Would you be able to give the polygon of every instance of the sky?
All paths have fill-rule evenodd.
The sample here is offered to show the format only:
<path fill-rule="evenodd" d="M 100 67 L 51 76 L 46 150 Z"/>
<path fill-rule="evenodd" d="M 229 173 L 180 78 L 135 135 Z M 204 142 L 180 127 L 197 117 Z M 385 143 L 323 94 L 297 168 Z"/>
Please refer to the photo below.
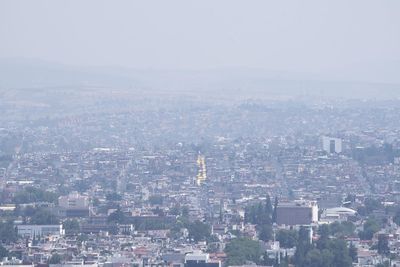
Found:
<path fill-rule="evenodd" d="M 140 69 L 185 69 L 252 68 L 272 70 L 339 75 L 364 79 L 376 79 L 385 82 L 396 82 L 400 66 L 400 0 L 275 0 L 203 0 L 199 1 L 187 0 L 119 0 L 115 1 L 91 0 L 1 0 L 0 5 L 0 58 L 30 58 L 84 66 L 116 66 Z"/>

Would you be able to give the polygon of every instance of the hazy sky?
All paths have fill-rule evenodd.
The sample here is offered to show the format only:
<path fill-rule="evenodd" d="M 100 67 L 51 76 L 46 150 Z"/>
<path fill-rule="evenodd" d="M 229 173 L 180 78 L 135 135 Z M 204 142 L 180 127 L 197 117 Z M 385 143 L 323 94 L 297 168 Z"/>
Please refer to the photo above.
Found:
<path fill-rule="evenodd" d="M 196 69 L 230 67 L 245 67 L 306 72 L 320 72 L 348 70 L 367 68 L 389 68 L 393 72 L 400 61 L 400 0 L 300 0 L 287 1 L 283 0 L 270 1 L 266 0 L 196 0 L 162 0 L 158 1 L 148 0 L 135 1 L 115 0 L 104 1 L 96 0 L 59 0 L 37 1 L 1 0 L 0 5 L 0 57 L 27 57 L 80 65 L 114 65 L 138 68 L 179 69 Z"/>

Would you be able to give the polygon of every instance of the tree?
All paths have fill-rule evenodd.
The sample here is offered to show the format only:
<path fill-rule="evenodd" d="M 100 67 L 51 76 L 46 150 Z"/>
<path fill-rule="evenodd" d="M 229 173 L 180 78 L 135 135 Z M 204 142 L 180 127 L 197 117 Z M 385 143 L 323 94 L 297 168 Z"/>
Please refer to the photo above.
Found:
<path fill-rule="evenodd" d="M 266 195 L 265 209 L 265 213 L 269 215 L 270 217 L 271 215 L 272 217 L 273 209 L 271 201 L 269 194 Z"/>
<path fill-rule="evenodd" d="M 17 239 L 17 233 L 11 220 L 6 222 L 0 222 L 0 242 L 8 244 L 11 243 L 15 242 Z"/>
<path fill-rule="evenodd" d="M 272 225 L 272 219 L 271 208 L 269 207 L 260 202 L 260 203 L 247 206 L 245 209 L 245 222 L 251 223 L 260 226 L 266 224 Z"/>
<path fill-rule="evenodd" d="M 267 266 L 273 266 L 275 264 L 275 260 L 273 258 L 269 258 L 269 256 L 267 252 L 265 250 L 263 257 L 262 265 Z"/>
<path fill-rule="evenodd" d="M 318 230 L 320 236 L 318 241 L 317 242 L 317 248 L 322 250 L 323 249 L 327 249 L 329 245 L 329 240 L 330 230 L 328 225 L 321 225 Z"/>
<path fill-rule="evenodd" d="M 336 239 L 332 240 L 331 241 L 330 247 L 329 249 L 333 254 L 334 255 L 333 266 L 347 267 L 351 267 L 352 265 L 352 258 L 350 257 L 348 248 L 346 242 L 342 240 Z"/>
<path fill-rule="evenodd" d="M 1 259 L 8 256 L 9 252 L 8 254 L 8 250 L 1 245 L 0 246 L 0 259 Z"/>
<path fill-rule="evenodd" d="M 164 200 L 163 196 L 161 195 L 153 195 L 149 197 L 149 203 L 152 205 L 162 205 Z"/>
<path fill-rule="evenodd" d="M 352 236 L 354 235 L 355 227 L 353 223 L 349 221 L 345 221 L 340 223 L 339 222 L 335 222 L 331 223 L 328 227 L 329 229 L 329 233 L 337 237 L 341 237 Z"/>
<path fill-rule="evenodd" d="M 304 266 L 313 267 L 319 267 L 323 266 L 323 261 L 320 250 L 316 249 L 312 249 L 308 251 L 305 257 L 304 264 Z"/>
<path fill-rule="evenodd" d="M 184 218 L 188 218 L 189 214 L 189 208 L 187 206 L 183 206 L 181 212 L 182 217 Z"/>
<path fill-rule="evenodd" d="M 264 224 L 266 225 L 261 226 L 261 228 L 259 232 L 259 239 L 266 242 L 267 241 L 271 240 L 273 236 L 273 232 L 272 227 L 271 225 Z"/>
<path fill-rule="evenodd" d="M 219 220 L 218 218 L 219 223 L 223 223 L 224 219 L 223 211 L 221 207 L 219 213 Z"/>
<path fill-rule="evenodd" d="M 61 256 L 59 254 L 55 253 L 56 254 L 53 254 L 49 260 L 49 264 L 60 264 L 61 262 Z"/>
<path fill-rule="evenodd" d="M 384 255 L 386 256 L 390 254 L 390 250 L 388 244 L 389 244 L 387 236 L 383 235 L 379 235 L 378 237 L 378 241 L 377 248 L 378 252 L 380 255 Z"/>
<path fill-rule="evenodd" d="M 109 222 L 118 223 L 120 224 L 125 223 L 126 219 L 125 215 L 118 207 L 118 209 L 109 215 L 107 219 L 108 221 Z"/>
<path fill-rule="evenodd" d="M 298 232 L 295 230 L 288 230 L 282 229 L 284 230 L 279 230 L 276 237 L 277 241 L 281 242 L 280 243 L 280 246 L 284 248 L 292 248 L 296 246 L 297 245 L 298 237 Z"/>
<path fill-rule="evenodd" d="M 38 209 L 31 218 L 31 223 L 33 224 L 40 225 L 44 225 L 59 224 L 59 220 L 56 215 L 49 211 L 44 209 Z"/>
<path fill-rule="evenodd" d="M 358 253 L 357 249 L 353 243 L 351 243 L 349 249 L 349 256 L 351 257 L 353 262 L 358 262 Z"/>
<path fill-rule="evenodd" d="M 47 202 L 56 203 L 58 199 L 58 195 L 54 193 L 30 186 L 26 188 L 22 191 L 18 192 L 14 197 L 14 202 L 18 204 L 28 203 L 41 202 Z"/>
<path fill-rule="evenodd" d="M 400 207 L 398 208 L 397 209 L 397 210 L 393 218 L 393 220 L 399 227 L 400 225 Z"/>
<path fill-rule="evenodd" d="M 302 226 L 299 231 L 299 236 L 294 257 L 293 259 L 296 267 L 351 267 L 353 259 L 357 257 L 355 252 L 351 252 L 347 246 L 346 242 L 340 239 L 334 238 L 330 235 L 330 230 L 328 225 L 321 225 L 318 230 L 319 235 L 319 239 L 316 243 L 316 245 L 310 243 L 309 230 Z"/>
<path fill-rule="evenodd" d="M 106 199 L 109 201 L 118 201 L 122 200 L 122 196 L 120 194 L 113 192 L 115 193 L 111 193 L 106 195 Z"/>
<path fill-rule="evenodd" d="M 272 217 L 272 222 L 275 223 L 276 223 L 277 215 L 278 198 L 278 197 L 276 195 L 274 203 L 274 207 Z"/>
<path fill-rule="evenodd" d="M 63 228 L 64 228 L 66 233 L 69 234 L 75 234 L 79 232 L 80 228 L 79 222 L 75 219 L 71 219 L 73 220 L 67 220 L 63 222 Z"/>
<path fill-rule="evenodd" d="M 390 262 L 388 261 L 384 261 L 383 263 L 379 263 L 375 266 L 378 267 L 390 267 Z"/>
<path fill-rule="evenodd" d="M 369 198 L 365 199 L 364 203 L 365 209 L 365 213 L 367 214 L 360 214 L 363 215 L 368 215 L 372 213 L 372 212 L 376 210 L 383 209 L 383 205 L 382 205 L 381 201 L 380 201 L 376 199 Z"/>
<path fill-rule="evenodd" d="M 312 247 L 310 243 L 309 235 L 309 231 L 308 229 L 304 227 L 300 227 L 299 234 L 298 244 L 297 245 L 294 257 L 294 262 L 296 265 L 301 267 L 306 266 L 306 256 L 309 251 Z"/>
<path fill-rule="evenodd" d="M 332 252 L 328 249 L 323 249 L 321 252 L 322 262 L 322 266 L 325 267 L 331 267 L 335 265 L 333 265 L 334 257 L 334 256 Z"/>
<path fill-rule="evenodd" d="M 208 239 L 210 237 L 211 233 L 211 231 L 210 226 L 198 220 L 192 223 L 188 223 L 187 227 L 189 234 L 189 238 L 194 240 L 196 242 Z"/>
<path fill-rule="evenodd" d="M 345 202 L 349 202 L 354 203 L 356 199 L 356 196 L 353 194 L 347 194 L 346 199 L 345 197 Z"/>
<path fill-rule="evenodd" d="M 181 215 L 182 212 L 181 207 L 179 203 L 177 203 L 171 208 L 169 213 L 172 215 L 179 216 L 177 215 Z"/>
<path fill-rule="evenodd" d="M 79 234 L 76 239 L 77 243 L 77 244 L 79 247 L 82 246 L 82 243 L 88 240 L 88 236 L 85 234 Z"/>
<path fill-rule="evenodd" d="M 98 207 L 100 205 L 100 201 L 99 198 L 95 197 L 94 199 L 93 197 L 92 203 L 94 207 Z"/>
<path fill-rule="evenodd" d="M 251 261 L 257 264 L 260 263 L 262 252 L 260 244 L 258 241 L 253 240 L 246 238 L 236 238 L 226 245 L 225 250 L 226 255 L 227 253 L 227 266 L 232 265 L 243 265 L 247 261 Z"/>
<path fill-rule="evenodd" d="M 281 255 L 281 262 L 279 267 L 288 267 L 289 265 L 289 258 L 287 254 L 286 252 L 286 254 L 283 258 Z"/>
<path fill-rule="evenodd" d="M 380 230 L 380 228 L 379 224 L 375 219 L 371 217 L 364 223 L 363 228 L 363 232 L 362 230 L 359 234 L 359 237 L 364 240 L 371 240 L 374 234 Z"/>

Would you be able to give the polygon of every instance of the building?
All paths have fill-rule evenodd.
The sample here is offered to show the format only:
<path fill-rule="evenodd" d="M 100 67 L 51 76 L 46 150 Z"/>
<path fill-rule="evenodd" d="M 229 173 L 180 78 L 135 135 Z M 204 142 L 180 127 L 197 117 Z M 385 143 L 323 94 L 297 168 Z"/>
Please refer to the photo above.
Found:
<path fill-rule="evenodd" d="M 313 201 L 308 202 L 290 203 L 280 203 L 277 207 L 276 212 L 277 216 L 276 221 L 278 225 L 307 225 L 318 222 L 318 209 L 317 202 Z"/>
<path fill-rule="evenodd" d="M 80 195 L 76 192 L 73 192 L 66 196 L 60 196 L 58 200 L 60 211 L 64 216 L 69 217 L 85 217 L 89 216 L 89 201 L 87 196 L 84 196 Z"/>
<path fill-rule="evenodd" d="M 221 262 L 219 261 L 210 261 L 209 256 L 210 255 L 205 253 L 199 252 L 195 252 L 193 253 L 188 254 L 185 256 L 185 260 L 184 267 L 221 267 Z"/>
<path fill-rule="evenodd" d="M 65 234 L 62 224 L 58 225 L 17 225 L 17 234 L 23 237 L 28 237 L 32 238 L 35 237 L 53 235 L 57 235 L 61 236 Z"/>
<path fill-rule="evenodd" d="M 354 216 L 356 213 L 356 211 L 345 207 L 337 207 L 335 208 L 329 208 L 327 209 L 322 213 L 320 222 L 325 223 L 329 223 L 337 221 L 345 221 L 349 218 L 348 217 Z"/>
<path fill-rule="evenodd" d="M 322 146 L 323 150 L 329 153 L 341 153 L 342 151 L 342 139 L 324 136 L 322 138 Z"/>
<path fill-rule="evenodd" d="M 60 196 L 58 200 L 59 206 L 66 209 L 87 209 L 89 206 L 88 196 L 82 196 L 76 192 L 71 192 L 69 195 L 65 196 Z"/>

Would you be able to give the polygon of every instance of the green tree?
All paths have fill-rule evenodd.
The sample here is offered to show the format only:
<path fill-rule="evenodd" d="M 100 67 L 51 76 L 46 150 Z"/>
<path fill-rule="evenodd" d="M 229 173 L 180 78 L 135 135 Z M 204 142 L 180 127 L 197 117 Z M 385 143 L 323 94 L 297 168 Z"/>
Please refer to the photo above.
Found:
<path fill-rule="evenodd" d="M 85 234 L 79 234 L 76 239 L 77 243 L 79 247 L 83 244 L 82 243 L 88 240 L 88 236 Z"/>
<path fill-rule="evenodd" d="M 398 207 L 396 212 L 393 218 L 393 220 L 399 227 L 400 225 L 400 207 Z"/>
<path fill-rule="evenodd" d="M 194 240 L 196 242 L 206 240 L 210 237 L 211 233 L 211 229 L 210 226 L 198 220 L 196 221 L 188 224 L 187 227 L 189 234 L 189 238 Z"/>
<path fill-rule="evenodd" d="M 365 216 L 370 215 L 373 211 L 377 210 L 382 209 L 384 208 L 380 200 L 370 198 L 366 198 L 364 202 L 364 207 L 366 208 L 358 210 L 361 215 Z"/>
<path fill-rule="evenodd" d="M 271 240 L 273 237 L 273 233 L 272 226 L 267 224 L 264 225 L 260 227 L 259 235 L 259 239 L 266 242 L 267 241 Z"/>
<path fill-rule="evenodd" d="M 122 196 L 120 194 L 113 192 L 115 193 L 111 193 L 106 195 L 106 199 L 109 201 L 118 201 L 122 200 Z"/>
<path fill-rule="evenodd" d="M 375 219 L 371 217 L 363 224 L 363 231 L 359 232 L 359 237 L 363 240 L 371 240 L 374 234 L 380 230 L 380 228 L 379 224 Z"/>
<path fill-rule="evenodd" d="M 305 257 L 304 264 L 303 264 L 304 266 L 313 267 L 322 267 L 323 265 L 323 259 L 320 250 L 316 249 L 312 249 L 308 251 Z"/>
<path fill-rule="evenodd" d="M 8 257 L 8 250 L 1 245 L 0 246 L 0 259 L 5 258 L 3 257 Z"/>
<path fill-rule="evenodd" d="M 389 261 L 385 261 L 385 262 L 377 264 L 376 267 L 390 267 L 390 262 Z"/>
<path fill-rule="evenodd" d="M 269 194 L 266 195 L 265 208 L 265 213 L 269 215 L 270 216 L 272 216 L 273 210 L 272 204 L 271 201 Z"/>
<path fill-rule="evenodd" d="M 384 255 L 386 256 L 390 254 L 389 244 L 387 236 L 383 235 L 379 235 L 378 237 L 378 241 L 377 248 L 379 254 Z"/>
<path fill-rule="evenodd" d="M 117 223 L 121 224 L 126 222 L 126 217 L 124 213 L 118 208 L 118 209 L 110 214 L 107 219 L 108 219 L 108 222 Z"/>
<path fill-rule="evenodd" d="M 273 211 L 272 218 L 272 222 L 275 223 L 276 223 L 277 215 L 278 198 L 277 196 L 276 196 L 275 198 Z"/>
<path fill-rule="evenodd" d="M 272 216 L 271 212 L 272 208 L 271 207 L 267 207 L 262 203 L 260 201 L 260 203 L 247 206 L 245 209 L 245 222 L 255 224 L 259 226 L 266 224 L 272 225 Z"/>
<path fill-rule="evenodd" d="M 347 267 L 351 267 L 352 265 L 352 258 L 350 257 L 348 248 L 346 242 L 342 240 L 336 239 L 332 240 L 331 241 L 329 252 L 330 251 L 333 253 L 334 257 L 333 264 L 334 266 Z"/>
<path fill-rule="evenodd" d="M 149 203 L 152 205 L 162 205 L 164 200 L 163 196 L 161 195 L 153 195 L 149 197 Z"/>
<path fill-rule="evenodd" d="M 53 254 L 49 260 L 49 264 L 60 264 L 61 262 L 61 256 L 59 254 L 55 253 L 56 254 Z"/>
<path fill-rule="evenodd" d="M 17 239 L 17 233 L 12 221 L 8 221 L 6 222 L 0 222 L 0 241 L 3 243 L 7 244 L 15 242 Z"/>
<path fill-rule="evenodd" d="M 299 234 L 298 244 L 297 245 L 294 257 L 294 261 L 295 265 L 300 267 L 307 266 L 306 263 L 306 256 L 312 247 L 310 243 L 309 235 L 309 231 L 310 230 L 305 227 L 300 227 Z"/>
<path fill-rule="evenodd" d="M 334 259 L 334 256 L 332 252 L 328 249 L 324 249 L 321 251 L 322 263 L 322 267 L 334 267 L 333 263 Z"/>
<path fill-rule="evenodd" d="M 357 249 L 353 243 L 351 243 L 349 247 L 349 255 L 352 259 L 353 262 L 358 262 L 358 253 Z"/>
<path fill-rule="evenodd" d="M 95 197 L 94 199 L 93 197 L 92 203 L 94 207 L 98 207 L 100 205 L 100 201 L 99 198 Z"/>
<path fill-rule="evenodd" d="M 299 239 L 293 259 L 296 267 L 351 267 L 353 259 L 350 251 L 345 241 L 331 237 L 328 225 L 323 225 L 318 229 L 319 239 L 315 244 L 310 244 L 309 231 L 306 227 L 301 227 L 299 231 Z"/>
<path fill-rule="evenodd" d="M 182 210 L 180 205 L 181 204 L 177 203 L 171 208 L 169 213 L 172 215 L 176 215 L 177 216 L 182 214 Z"/>
<path fill-rule="evenodd" d="M 183 218 L 188 218 L 189 216 L 189 208 L 187 206 L 183 206 L 181 210 L 181 214 Z"/>
<path fill-rule="evenodd" d="M 319 238 L 316 244 L 318 249 L 322 250 L 323 249 L 327 249 L 329 245 L 330 227 L 327 225 L 324 224 L 320 226 L 318 230 L 319 236 Z"/>
<path fill-rule="evenodd" d="M 353 236 L 355 231 L 355 226 L 352 222 L 348 221 L 345 221 L 340 224 L 340 231 L 335 233 L 331 233 L 340 236 Z"/>
<path fill-rule="evenodd" d="M 63 228 L 64 228 L 66 233 L 69 234 L 75 234 L 79 232 L 80 228 L 79 222 L 75 219 L 71 219 L 73 220 L 67 220 L 63 222 Z"/>
<path fill-rule="evenodd" d="M 283 229 L 278 231 L 276 236 L 276 240 L 280 242 L 280 246 L 284 248 L 292 248 L 296 246 L 297 245 L 298 237 L 298 232 L 295 230 L 287 230 Z"/>
<path fill-rule="evenodd" d="M 40 208 L 39 210 L 38 208 L 31 218 L 31 224 L 42 225 L 46 225 L 59 224 L 59 220 L 56 215 L 55 215 L 51 212 L 45 209 Z"/>
<path fill-rule="evenodd" d="M 41 202 L 47 202 L 56 203 L 58 199 L 58 195 L 54 193 L 30 186 L 26 188 L 22 191 L 18 192 L 14 197 L 14 202 L 18 204 L 28 203 Z"/>
<path fill-rule="evenodd" d="M 227 265 L 242 265 L 247 261 L 251 261 L 256 263 L 260 263 L 262 252 L 261 247 L 259 242 L 246 238 L 238 238 L 233 240 L 225 246 L 225 252 L 227 255 Z"/>

